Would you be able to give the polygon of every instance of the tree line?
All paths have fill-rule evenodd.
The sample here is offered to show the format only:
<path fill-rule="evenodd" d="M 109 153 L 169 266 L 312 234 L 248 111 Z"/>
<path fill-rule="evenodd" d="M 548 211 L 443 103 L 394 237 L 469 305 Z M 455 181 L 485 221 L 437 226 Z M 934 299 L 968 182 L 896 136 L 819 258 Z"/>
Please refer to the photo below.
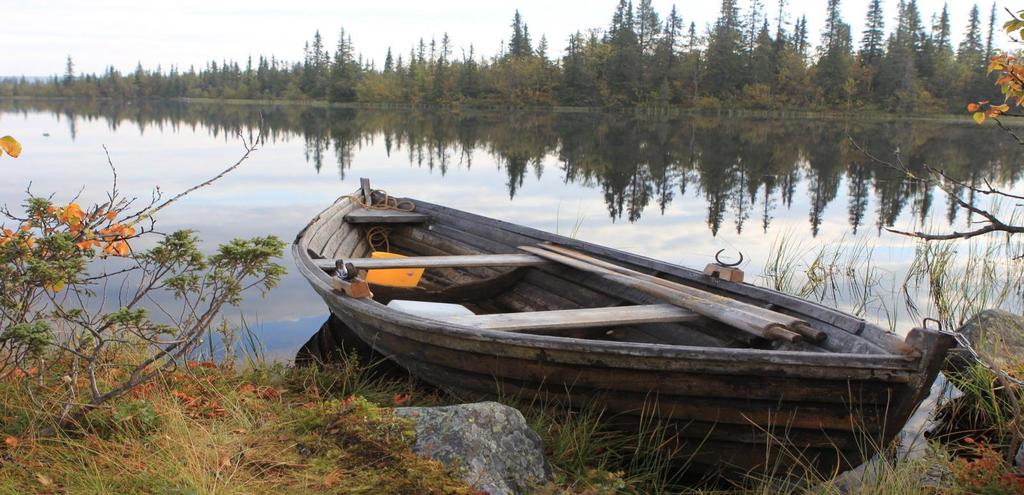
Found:
<path fill-rule="evenodd" d="M 480 56 L 472 46 L 456 55 L 449 34 L 418 43 L 406 53 L 395 53 L 389 48 L 382 65 L 357 53 L 351 36 L 342 29 L 332 51 L 318 31 L 305 46 L 303 61 L 287 62 L 272 56 L 250 57 L 243 65 L 236 61 L 210 62 L 204 68 L 145 69 L 141 63 L 129 74 L 110 67 L 101 74 L 78 75 L 69 56 L 65 73 L 40 82 L 17 78 L 0 81 L 0 96 L 67 96 L 133 98 L 279 99 L 430 105 L 567 106 L 599 107 L 674 106 L 705 108 L 869 108 L 926 111 L 959 110 L 966 101 L 999 96 L 984 69 L 994 53 L 995 4 L 985 17 L 976 4 L 969 11 L 961 42 L 954 46 L 948 4 L 926 22 L 916 0 L 899 0 L 894 12 L 886 12 L 882 0 L 870 0 L 859 46 L 854 46 L 850 25 L 842 17 L 839 0 L 826 0 L 826 22 L 816 47 L 811 43 L 806 16 L 789 18 L 787 0 L 779 0 L 770 13 L 762 0 L 753 0 L 741 7 L 738 0 L 722 0 L 718 20 L 700 31 L 694 21 L 686 23 L 674 6 L 665 16 L 652 7 L 651 0 L 619 1 L 607 28 L 578 31 L 569 36 L 562 57 L 553 59 L 545 36 L 534 42 L 525 19 L 516 10 L 507 43 L 493 56 Z"/>

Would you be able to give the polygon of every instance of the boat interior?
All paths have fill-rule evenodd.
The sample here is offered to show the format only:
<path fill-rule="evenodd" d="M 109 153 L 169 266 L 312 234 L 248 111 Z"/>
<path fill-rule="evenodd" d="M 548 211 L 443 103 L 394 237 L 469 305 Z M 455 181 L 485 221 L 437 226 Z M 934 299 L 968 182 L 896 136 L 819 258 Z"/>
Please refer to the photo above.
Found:
<path fill-rule="evenodd" d="M 772 313 L 806 322 L 801 335 L 791 339 L 796 332 L 763 335 L 745 330 L 734 321 L 748 317 L 744 307 L 720 306 L 721 315 L 695 310 L 663 296 L 662 289 L 636 290 L 631 281 L 638 277 L 645 283 L 652 281 L 654 271 L 616 260 L 568 250 L 550 253 L 545 242 L 464 218 L 451 218 L 427 207 L 409 211 L 397 202 L 385 208 L 369 207 L 357 197 L 344 197 L 310 224 L 302 235 L 306 253 L 318 266 L 334 276 L 347 292 L 348 284 L 364 282 L 374 302 L 399 308 L 410 301 L 458 305 L 461 311 L 419 315 L 471 328 L 568 338 L 688 346 L 873 354 L 890 354 L 889 346 L 815 319 L 750 298 L 736 303 L 757 307 L 750 312 Z M 573 264 L 580 259 L 566 261 L 570 255 L 598 264 L 623 266 L 626 274 L 613 274 Z M 676 279 L 672 282 L 714 295 L 715 288 Z M 663 290 L 687 289 L 671 286 Z"/>

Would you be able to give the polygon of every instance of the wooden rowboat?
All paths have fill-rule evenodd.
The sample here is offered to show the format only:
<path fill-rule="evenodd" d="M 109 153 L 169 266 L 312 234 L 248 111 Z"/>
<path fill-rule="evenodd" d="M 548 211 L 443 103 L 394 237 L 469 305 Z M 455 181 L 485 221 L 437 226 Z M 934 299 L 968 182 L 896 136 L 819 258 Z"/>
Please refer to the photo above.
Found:
<path fill-rule="evenodd" d="M 660 261 L 417 200 L 390 201 L 364 184 L 364 192 L 343 197 L 317 216 L 298 235 L 292 247 L 297 266 L 330 308 L 363 341 L 427 382 L 462 394 L 539 396 L 577 406 L 598 404 L 619 419 L 658 417 L 679 432 L 679 451 L 696 467 L 733 471 L 766 470 L 781 460 L 827 472 L 855 466 L 890 442 L 926 395 L 954 341 L 949 335 L 922 327 L 912 330 L 905 340 L 848 314 L 765 288 L 725 280 Z M 473 311 L 472 315 L 425 317 L 393 309 L 386 304 L 393 299 L 458 303 Z M 408 288 L 377 286 L 364 282 L 365 269 L 427 268 L 418 286 Z M 368 232 L 387 242 L 389 250 L 408 258 L 372 259 Z"/>

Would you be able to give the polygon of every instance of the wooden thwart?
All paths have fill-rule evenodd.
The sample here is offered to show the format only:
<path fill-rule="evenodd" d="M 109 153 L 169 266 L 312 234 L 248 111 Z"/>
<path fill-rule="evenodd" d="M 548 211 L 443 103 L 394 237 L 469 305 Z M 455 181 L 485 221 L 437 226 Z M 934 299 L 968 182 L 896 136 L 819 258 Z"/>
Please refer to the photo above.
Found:
<path fill-rule="evenodd" d="M 542 244 L 535 246 L 520 246 L 523 251 L 575 268 L 598 274 L 608 280 L 660 298 L 668 302 L 766 339 L 779 339 L 795 342 L 808 338 L 819 342 L 826 337 L 825 333 L 811 327 L 801 320 L 762 308 L 639 272 L 595 258 L 565 247 L 548 244 Z"/>
<path fill-rule="evenodd" d="M 478 267 L 510 267 L 533 266 L 549 264 L 548 260 L 530 254 L 495 254 L 493 255 L 463 255 L 441 256 L 415 256 L 400 258 L 355 258 L 342 260 L 347 265 L 351 264 L 356 270 L 371 269 L 414 268 L 455 268 Z M 335 270 L 338 259 L 317 259 L 313 260 L 319 268 L 330 271 Z"/>
<path fill-rule="evenodd" d="M 429 215 L 397 209 L 369 208 L 356 208 L 344 216 L 344 222 L 352 224 L 383 223 L 422 223 L 426 222 L 430 219 Z"/>
<path fill-rule="evenodd" d="M 577 309 L 463 316 L 445 317 L 446 322 L 480 329 L 525 332 L 577 328 L 585 328 L 654 323 L 691 321 L 701 318 L 697 313 L 669 304 L 644 305 Z"/>

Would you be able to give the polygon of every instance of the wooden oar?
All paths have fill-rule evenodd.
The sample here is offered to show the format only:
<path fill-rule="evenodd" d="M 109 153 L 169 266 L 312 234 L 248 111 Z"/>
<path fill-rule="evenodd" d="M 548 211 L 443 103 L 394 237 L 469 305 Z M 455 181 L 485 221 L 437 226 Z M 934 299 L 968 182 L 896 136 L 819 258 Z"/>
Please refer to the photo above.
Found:
<path fill-rule="evenodd" d="M 708 299 L 735 308 L 740 311 L 760 316 L 776 324 L 782 325 L 791 331 L 795 332 L 814 342 L 823 342 L 827 337 L 827 333 L 814 328 L 804 320 L 730 298 L 640 272 L 608 262 L 567 247 L 549 243 L 540 243 L 537 247 L 625 275 L 633 277 L 687 293 L 697 297 Z"/>
<path fill-rule="evenodd" d="M 580 260 L 533 246 L 521 246 L 520 249 L 546 259 L 581 270 L 597 274 L 608 280 L 659 298 L 667 302 L 690 310 L 701 315 L 724 323 L 759 337 L 772 340 L 780 339 L 792 342 L 802 341 L 801 335 L 787 329 L 779 323 L 770 321 L 758 315 L 743 312 L 718 302 L 695 296 L 689 293 L 624 274 Z"/>

